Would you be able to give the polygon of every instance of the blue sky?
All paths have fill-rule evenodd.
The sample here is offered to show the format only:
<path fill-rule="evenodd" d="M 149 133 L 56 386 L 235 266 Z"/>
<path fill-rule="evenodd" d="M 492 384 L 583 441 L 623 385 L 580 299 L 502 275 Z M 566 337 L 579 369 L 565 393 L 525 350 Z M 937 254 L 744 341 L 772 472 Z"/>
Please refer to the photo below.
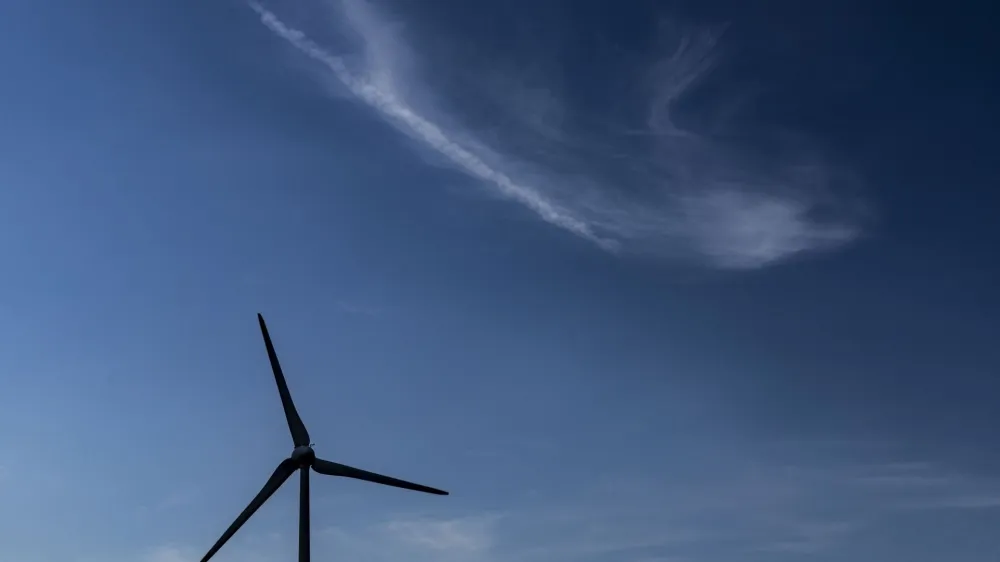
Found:
<path fill-rule="evenodd" d="M 847 2 L 682 2 L 309 0 L 148 2 L 32 0 L 0 6 L 0 336 L 0 562 L 197 561 L 291 448 L 254 314 L 265 314 L 295 400 L 323 457 L 450 490 L 443 499 L 352 481 L 316 478 L 313 485 L 314 556 L 360 562 L 443 562 L 994 561 L 1000 553 L 1000 456 L 995 452 L 1000 359 L 995 343 L 998 262 L 995 71 L 986 7 Z M 287 486 L 217 555 L 216 560 L 294 560 L 296 486 Z"/>

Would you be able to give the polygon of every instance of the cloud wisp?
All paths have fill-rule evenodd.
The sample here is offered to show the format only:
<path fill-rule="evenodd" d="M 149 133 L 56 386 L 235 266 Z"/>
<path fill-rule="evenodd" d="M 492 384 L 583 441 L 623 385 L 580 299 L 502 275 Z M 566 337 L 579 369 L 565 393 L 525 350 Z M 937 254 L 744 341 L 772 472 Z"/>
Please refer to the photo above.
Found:
<path fill-rule="evenodd" d="M 365 562 L 391 562 L 403 559 L 419 562 L 549 562 L 589 560 L 685 560 L 693 562 L 777 555 L 799 560 L 836 553 L 848 559 L 858 552 L 857 542 L 887 529 L 908 533 L 920 528 L 920 520 L 939 520 L 942 514 L 959 510 L 974 515 L 999 508 L 1000 483 L 931 462 L 901 461 L 890 456 L 847 461 L 824 457 L 801 462 L 720 452 L 695 473 L 673 472 L 668 464 L 639 473 L 618 474 L 593 481 L 570 496 L 514 497 L 495 509 L 447 506 L 416 513 L 365 514 L 345 519 L 341 514 L 330 520 L 343 523 L 313 527 L 314 554 Z M 295 550 L 294 520 L 282 519 L 279 529 L 249 531 L 220 553 L 219 560 L 292 560 Z M 145 552 L 148 562 L 180 562 L 197 560 L 203 549 L 165 545 Z M 809 457 L 813 451 L 787 451 L 797 457 Z"/>
<path fill-rule="evenodd" d="M 372 77 L 364 78 L 353 75 L 348 69 L 343 59 L 327 52 L 299 31 L 287 26 L 273 14 L 258 4 L 251 4 L 268 27 L 306 54 L 327 66 L 350 91 L 398 127 L 426 144 L 450 160 L 462 170 L 495 186 L 504 195 L 527 206 L 545 220 L 606 247 L 613 247 L 611 241 L 597 236 L 591 227 L 557 206 L 526 186 L 520 185 L 501 171 L 493 168 L 471 151 L 452 139 L 444 130 L 409 107 L 389 86 L 390 75 L 377 63 L 381 58 L 378 44 L 368 48 L 374 61 Z"/>
<path fill-rule="evenodd" d="M 857 214 L 834 195 L 841 174 L 817 155 L 781 147 L 759 162 L 750 151 L 714 135 L 677 124 L 676 107 L 713 71 L 718 34 L 716 30 L 665 28 L 664 54 L 653 58 L 633 78 L 642 115 L 615 120 L 613 115 L 583 116 L 570 96 L 557 96 L 554 86 L 527 87 L 486 60 L 462 65 L 463 79 L 484 94 L 449 103 L 429 73 L 420 74 L 419 68 L 444 69 L 445 63 L 419 65 L 420 51 L 402 37 L 402 29 L 365 0 L 336 0 L 339 22 L 354 45 L 349 49 L 331 49 L 254 1 L 250 5 L 269 29 L 316 62 L 356 100 L 367 106 L 437 160 L 468 175 L 501 197 L 525 206 L 541 219 L 612 252 L 696 259 L 718 268 L 747 269 L 763 267 L 803 253 L 840 247 L 861 235 Z M 605 88 L 613 80 L 595 77 Z"/>

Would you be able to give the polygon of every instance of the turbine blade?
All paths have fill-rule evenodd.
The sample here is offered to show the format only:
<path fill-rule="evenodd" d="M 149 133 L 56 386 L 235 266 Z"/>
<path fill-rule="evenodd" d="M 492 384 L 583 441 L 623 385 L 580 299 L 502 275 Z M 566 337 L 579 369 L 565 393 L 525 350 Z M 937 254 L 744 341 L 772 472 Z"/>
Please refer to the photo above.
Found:
<path fill-rule="evenodd" d="M 266 501 L 295 471 L 298 467 L 298 463 L 292 459 L 285 459 L 278 466 L 261 490 L 201 560 L 201 562 L 207 562 L 246 522 Z"/>
<path fill-rule="evenodd" d="M 448 492 L 382 475 L 341 464 L 316 458 L 312 466 L 316 472 L 325 475 L 347 477 L 390 486 L 438 495 L 448 495 Z"/>
<path fill-rule="evenodd" d="M 309 434 L 294 405 L 284 377 L 272 342 L 262 315 L 258 313 L 259 324 L 267 350 L 269 359 L 276 382 L 288 426 L 296 447 L 311 445 Z"/>

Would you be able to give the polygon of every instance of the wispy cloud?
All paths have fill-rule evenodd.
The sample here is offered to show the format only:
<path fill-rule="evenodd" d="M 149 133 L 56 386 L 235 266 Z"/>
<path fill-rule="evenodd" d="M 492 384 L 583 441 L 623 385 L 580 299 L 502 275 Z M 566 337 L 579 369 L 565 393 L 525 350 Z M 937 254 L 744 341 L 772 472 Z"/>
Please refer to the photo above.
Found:
<path fill-rule="evenodd" d="M 991 493 L 962 495 L 950 495 L 931 499 L 923 503 L 916 502 L 909 506 L 916 509 L 947 509 L 968 510 L 991 509 L 1000 509 L 1000 492 L 995 492 Z"/>
<path fill-rule="evenodd" d="M 175 545 L 161 545 L 148 550 L 142 558 L 143 562 L 190 562 L 197 559 L 193 550 L 185 549 Z"/>
<path fill-rule="evenodd" d="M 737 557 L 753 552 L 770 552 L 803 555 L 846 549 L 857 535 L 883 526 L 908 525 L 920 514 L 938 518 L 937 510 L 980 511 L 997 507 L 999 483 L 930 462 L 875 459 L 847 462 L 827 457 L 790 463 L 771 459 L 750 459 L 721 454 L 715 463 L 709 461 L 696 477 L 665 473 L 657 478 L 630 476 L 600 489 L 590 489 L 572 502 L 510 515 L 498 529 L 499 545 L 518 537 L 517 558 L 536 560 L 571 559 L 600 554 L 613 555 L 617 558 L 642 555 L 681 556 L 694 560 L 713 560 L 720 556 Z"/>
<path fill-rule="evenodd" d="M 269 28 L 311 57 L 321 62 L 359 98 L 399 128 L 440 153 L 465 172 L 493 185 L 505 196 L 524 204 L 546 220 L 606 247 L 614 247 L 613 241 L 597 236 L 589 225 L 573 216 L 568 210 L 560 208 L 534 190 L 517 182 L 500 170 L 491 166 L 469 149 L 463 146 L 438 125 L 413 110 L 391 85 L 393 78 L 385 51 L 386 44 L 374 42 L 379 36 L 368 27 L 370 19 L 365 6 L 359 2 L 344 2 L 360 32 L 370 44 L 366 49 L 371 66 L 367 77 L 356 76 L 349 71 L 343 59 L 326 51 L 299 31 L 287 26 L 273 14 L 258 4 L 251 4 Z"/>
<path fill-rule="evenodd" d="M 471 517 L 440 520 L 432 519 L 411 519 L 390 521 L 384 527 L 387 532 L 402 542 L 441 551 L 457 551 L 467 553 L 481 553 L 491 549 L 493 538 L 491 531 L 496 521 L 496 517 Z"/>
<path fill-rule="evenodd" d="M 576 118 L 572 100 L 545 86 L 526 88 L 516 78 L 489 69 L 491 60 L 463 66 L 487 94 L 476 111 L 439 101 L 445 97 L 418 74 L 418 50 L 401 35 L 401 29 L 365 0 L 339 0 L 340 20 L 357 40 L 354 48 L 334 51 L 284 21 L 261 4 L 250 3 L 267 27 L 319 64 L 355 98 L 447 164 L 492 187 L 495 194 L 524 205 L 543 220 L 607 249 L 672 257 L 697 256 L 715 266 L 725 268 L 757 268 L 806 252 L 839 247 L 860 235 L 856 210 L 834 195 L 840 173 L 816 154 L 785 145 L 756 161 L 748 149 L 676 122 L 676 106 L 710 73 L 717 59 L 718 30 L 664 26 L 664 54 L 652 59 L 622 92 L 644 91 L 646 111 L 639 128 L 609 121 L 608 116 Z M 605 87 L 615 80 L 596 75 L 593 85 Z M 482 122 L 481 115 L 504 115 L 503 122 Z M 480 116 L 476 125 L 461 125 L 473 113 Z"/>
<path fill-rule="evenodd" d="M 244 528 L 221 550 L 212 558 L 213 562 L 272 562 L 276 560 L 294 560 L 296 556 L 296 542 L 288 539 L 279 533 L 256 534 Z M 145 562 L 196 562 L 200 560 L 210 545 L 191 546 L 174 543 L 167 543 L 147 549 L 138 556 L 133 558 Z"/>
<path fill-rule="evenodd" d="M 621 477 L 581 490 L 571 499 L 540 498 L 509 503 L 502 511 L 453 513 L 389 514 L 384 519 L 349 522 L 339 526 L 315 529 L 313 543 L 314 557 L 329 556 L 361 562 L 392 562 L 402 559 L 419 562 L 566 562 L 590 559 L 693 562 L 744 558 L 758 554 L 804 557 L 847 550 L 856 536 L 879 526 L 908 521 L 925 510 L 980 509 L 998 507 L 995 483 L 947 470 L 933 463 L 873 459 L 867 462 L 788 463 L 720 457 L 718 464 L 710 463 L 696 476 Z M 293 559 L 296 541 L 287 537 L 265 538 L 252 534 L 240 537 L 218 555 L 219 561 Z M 144 562 L 194 562 L 203 550 L 167 545 L 147 551 Z M 928 481 L 905 479 L 923 475 Z"/>
<path fill-rule="evenodd" d="M 492 560 L 493 556 L 499 518 L 496 514 L 473 514 L 464 516 L 437 517 L 431 516 L 396 516 L 382 522 L 352 527 L 331 527 L 323 530 L 318 534 L 317 547 L 360 562 L 388 562 L 402 559 L 433 562 L 452 561 Z"/>
<path fill-rule="evenodd" d="M 750 548 L 752 550 L 806 554 L 812 554 L 822 552 L 836 547 L 839 542 L 861 527 L 857 521 L 808 522 L 790 521 L 785 525 L 782 537 L 772 542 L 768 542 L 766 538 L 758 545 Z"/>
<path fill-rule="evenodd" d="M 199 493 L 192 489 L 178 489 L 167 494 L 153 501 L 139 505 L 137 509 L 137 515 L 144 517 L 155 516 L 164 512 L 183 509 L 196 504 L 200 497 Z"/>

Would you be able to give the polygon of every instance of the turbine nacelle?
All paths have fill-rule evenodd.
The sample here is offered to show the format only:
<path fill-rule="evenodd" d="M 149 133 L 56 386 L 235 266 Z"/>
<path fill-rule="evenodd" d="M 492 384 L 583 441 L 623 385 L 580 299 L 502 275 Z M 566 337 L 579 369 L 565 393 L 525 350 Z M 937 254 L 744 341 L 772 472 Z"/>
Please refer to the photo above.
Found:
<path fill-rule="evenodd" d="M 299 446 L 294 449 L 289 458 L 297 463 L 301 467 L 306 467 L 311 466 L 316 457 L 316 455 L 312 447 L 307 445 L 308 446 Z"/>

